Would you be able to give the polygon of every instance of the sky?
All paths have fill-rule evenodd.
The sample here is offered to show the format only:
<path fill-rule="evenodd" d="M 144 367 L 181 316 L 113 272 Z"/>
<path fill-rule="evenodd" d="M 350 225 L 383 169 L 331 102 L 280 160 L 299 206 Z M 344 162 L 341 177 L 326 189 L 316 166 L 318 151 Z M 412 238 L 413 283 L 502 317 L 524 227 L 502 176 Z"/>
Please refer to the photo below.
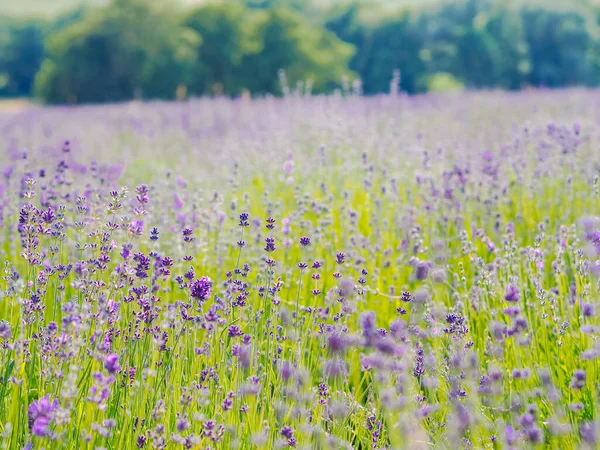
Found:
<path fill-rule="evenodd" d="M 74 7 L 82 5 L 102 5 L 110 0 L 0 0 L 0 14 L 4 13 L 11 16 L 51 16 L 65 12 Z M 408 6 L 412 7 L 427 4 L 437 3 L 440 0 L 371 0 L 390 6 Z M 185 6 L 206 2 L 208 0 L 155 0 L 158 2 L 178 3 Z M 347 0 L 311 0 L 316 4 L 330 5 L 336 2 L 345 3 Z"/>
<path fill-rule="evenodd" d="M 34 16 L 51 17 L 67 11 L 72 8 L 82 5 L 101 5 L 109 2 L 111 0 L 0 0 L 0 15 L 5 14 L 9 16 Z M 600 6 L 600 0 L 498 0 L 512 3 L 550 6 L 561 9 L 566 7 L 570 9 L 575 5 L 579 7 L 585 7 L 585 5 L 591 5 Z M 399 7 L 424 7 L 436 4 L 445 0 L 362 0 L 368 2 L 380 3 L 382 6 L 394 8 Z M 188 6 L 214 0 L 155 0 L 156 2 L 173 3 L 178 3 L 183 6 Z M 350 0 L 306 0 L 311 1 L 316 5 L 330 6 L 335 3 L 345 3 Z M 229 0 L 221 0 L 220 1 L 226 2 Z"/>

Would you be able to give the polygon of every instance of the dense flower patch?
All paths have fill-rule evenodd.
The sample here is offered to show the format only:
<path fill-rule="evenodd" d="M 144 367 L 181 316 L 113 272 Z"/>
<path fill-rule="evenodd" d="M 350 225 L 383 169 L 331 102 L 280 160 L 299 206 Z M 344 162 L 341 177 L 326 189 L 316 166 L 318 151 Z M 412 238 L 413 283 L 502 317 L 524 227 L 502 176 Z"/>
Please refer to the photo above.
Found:
<path fill-rule="evenodd" d="M 222 99 L 77 108 L 38 108 L 0 117 L 2 168 L 0 199 L 2 278 L 0 285 L 0 442 L 3 448 L 431 448 L 597 447 L 598 435 L 599 370 L 598 278 L 600 263 L 598 92 L 577 91 L 467 94 L 454 97 L 295 97 L 247 101 Z"/>

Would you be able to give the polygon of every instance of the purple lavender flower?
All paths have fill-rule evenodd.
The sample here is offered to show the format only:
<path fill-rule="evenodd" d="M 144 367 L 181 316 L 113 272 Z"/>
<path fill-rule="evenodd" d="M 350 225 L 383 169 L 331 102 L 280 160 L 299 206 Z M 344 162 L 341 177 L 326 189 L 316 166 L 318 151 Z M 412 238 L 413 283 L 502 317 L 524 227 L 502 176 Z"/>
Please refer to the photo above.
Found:
<path fill-rule="evenodd" d="M 511 284 L 509 285 L 508 285 L 505 291 L 505 300 L 511 302 L 515 302 L 519 301 L 520 296 L 519 294 L 519 290 L 515 285 Z"/>
<path fill-rule="evenodd" d="M 519 440 L 521 436 L 521 432 L 516 430 L 511 426 L 510 425 L 505 428 L 505 437 L 508 444 L 512 446 L 516 444 Z"/>
<path fill-rule="evenodd" d="M 222 403 L 222 407 L 223 411 L 228 411 L 232 409 L 233 405 L 233 399 L 235 396 L 231 391 L 223 401 Z"/>
<path fill-rule="evenodd" d="M 283 169 L 285 173 L 289 175 L 290 174 L 292 173 L 294 165 L 294 161 L 291 159 L 287 159 L 289 160 L 286 160 L 283 166 Z"/>
<path fill-rule="evenodd" d="M 424 360 L 425 362 L 424 356 L 424 352 L 422 348 L 418 346 L 416 351 L 415 360 L 415 366 L 413 372 L 413 376 L 418 378 L 424 375 L 425 371 Z"/>
<path fill-rule="evenodd" d="M 281 363 L 279 367 L 279 371 L 283 380 L 286 381 L 290 379 L 293 376 L 294 372 L 294 368 L 292 364 L 288 361 L 285 361 Z"/>
<path fill-rule="evenodd" d="M 417 280 L 422 281 L 426 280 L 428 277 L 430 271 L 433 267 L 432 263 L 428 261 L 418 261 L 415 267 L 415 275 L 417 279 Z"/>
<path fill-rule="evenodd" d="M 538 444 L 542 443 L 544 438 L 543 431 L 537 426 L 532 426 L 526 429 L 526 436 L 529 442 L 530 442 L 534 444 Z"/>
<path fill-rule="evenodd" d="M 272 252 L 276 249 L 275 244 L 275 239 L 270 237 L 265 238 L 265 240 L 266 244 L 264 250 L 267 252 Z"/>
<path fill-rule="evenodd" d="M 329 334 L 327 342 L 329 351 L 333 353 L 342 353 L 346 347 L 346 340 L 342 334 L 334 332 Z"/>
<path fill-rule="evenodd" d="M 184 237 L 184 242 L 189 243 L 193 241 L 194 239 L 192 236 L 193 230 L 189 228 L 184 228 L 184 229 L 182 232 L 182 233 Z"/>
<path fill-rule="evenodd" d="M 193 281 L 190 286 L 190 292 L 191 296 L 200 302 L 204 302 L 210 297 L 212 290 L 212 281 L 208 276 L 204 276 L 199 279 Z"/>
<path fill-rule="evenodd" d="M 239 215 L 239 226 L 242 227 L 248 227 L 249 225 L 249 214 L 244 212 Z"/>
<path fill-rule="evenodd" d="M 233 325 L 229 327 L 228 332 L 228 336 L 231 338 L 239 336 L 242 336 L 244 333 L 240 330 L 238 326 L 234 325 Z"/>
<path fill-rule="evenodd" d="M 368 338 L 374 335 L 376 331 L 376 316 L 374 312 L 370 311 L 367 311 L 360 314 L 359 323 L 362 330 L 363 335 Z"/>
<path fill-rule="evenodd" d="M 54 221 L 56 217 L 54 211 L 49 206 L 47 210 L 43 212 L 41 217 L 43 221 L 47 224 L 52 224 Z"/>
<path fill-rule="evenodd" d="M 292 427 L 289 426 L 285 426 L 281 429 L 280 434 L 287 439 L 292 439 L 293 437 L 293 431 Z"/>
<path fill-rule="evenodd" d="M 136 442 L 136 446 L 139 448 L 144 448 L 146 444 L 147 439 L 145 435 L 139 435 L 137 438 Z"/>
<path fill-rule="evenodd" d="M 579 424 L 579 434 L 582 440 L 590 445 L 594 446 L 598 443 L 597 434 L 597 428 L 594 422 L 586 421 Z"/>
<path fill-rule="evenodd" d="M 104 362 L 104 366 L 107 371 L 111 374 L 115 374 L 121 370 L 121 367 L 119 363 L 119 359 L 118 355 L 114 354 L 110 354 L 105 357 Z"/>
<path fill-rule="evenodd" d="M 570 383 L 570 387 L 571 389 L 580 390 L 584 388 L 586 383 L 586 372 L 583 370 L 576 370 L 574 373 Z"/>
<path fill-rule="evenodd" d="M 409 292 L 406 291 L 402 293 L 400 300 L 407 303 L 412 301 L 414 299 L 413 295 Z"/>
<path fill-rule="evenodd" d="M 0 321 L 0 339 L 2 339 L 6 340 L 10 339 L 12 335 L 10 325 L 9 323 L 3 320 L 4 321 Z"/>
<path fill-rule="evenodd" d="M 176 428 L 178 432 L 181 432 L 185 431 L 190 428 L 190 426 L 189 421 L 185 418 L 181 418 L 181 417 L 177 419 L 176 424 Z"/>
<path fill-rule="evenodd" d="M 39 437 L 46 437 L 50 436 L 49 426 L 54 417 L 55 412 L 59 406 L 58 400 L 51 401 L 51 397 L 48 394 L 40 399 L 31 403 L 28 408 L 28 413 L 29 425 L 33 434 Z"/>
<path fill-rule="evenodd" d="M 513 330 L 518 333 L 519 332 L 527 330 L 529 326 L 527 319 L 524 317 L 517 317 L 514 322 L 514 326 Z"/>

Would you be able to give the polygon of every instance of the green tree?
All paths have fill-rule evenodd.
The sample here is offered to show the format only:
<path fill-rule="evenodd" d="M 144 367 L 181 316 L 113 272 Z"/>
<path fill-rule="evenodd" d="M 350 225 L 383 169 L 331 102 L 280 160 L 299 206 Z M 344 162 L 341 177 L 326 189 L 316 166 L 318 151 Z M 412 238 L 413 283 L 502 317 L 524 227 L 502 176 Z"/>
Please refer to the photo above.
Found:
<path fill-rule="evenodd" d="M 278 71 L 283 69 L 292 88 L 298 81 L 309 81 L 314 92 L 325 92 L 339 86 L 344 77 L 351 77 L 352 73 L 348 69 L 348 64 L 355 51 L 353 46 L 343 42 L 332 33 L 317 25 L 311 24 L 304 16 L 285 8 L 270 8 L 264 15 L 259 29 L 260 47 L 259 51 L 246 56 L 243 65 L 256 75 L 248 79 L 247 87 L 253 92 L 277 92 L 279 88 Z"/>
<path fill-rule="evenodd" d="M 319 26 L 311 24 L 304 16 L 287 8 L 275 7 L 264 9 L 247 8 L 241 3 L 211 4 L 198 8 L 186 17 L 184 24 L 194 30 L 203 38 L 203 45 L 198 48 L 198 68 L 194 71 L 195 79 L 191 84 L 192 92 L 199 94 L 220 92 L 234 96 L 245 90 L 255 93 L 277 93 L 279 89 L 279 71 L 284 69 L 291 83 L 303 80 L 311 80 L 316 91 L 329 90 L 345 76 L 351 75 L 346 66 L 354 48 L 339 40 L 336 36 Z"/>
<path fill-rule="evenodd" d="M 210 4 L 197 8 L 187 15 L 184 20 L 184 25 L 198 33 L 202 38 L 202 46 L 197 48 L 196 66 L 193 72 L 194 76 L 190 83 L 190 90 L 196 94 L 207 94 L 218 93 L 237 94 L 245 87 L 241 81 L 248 74 L 244 74 L 242 62 L 246 55 L 258 52 L 260 48 L 260 43 L 257 37 L 260 13 L 248 10 L 243 4 L 235 2 L 230 4 Z"/>
<path fill-rule="evenodd" d="M 421 91 L 425 89 L 424 79 L 427 73 L 426 56 L 423 51 L 426 38 L 423 28 L 422 18 L 416 18 L 407 13 L 403 13 L 400 17 L 391 19 L 375 27 L 370 33 L 368 44 L 359 50 L 359 57 L 365 62 L 361 74 L 365 93 L 370 94 L 389 91 L 391 78 L 395 70 L 401 70 L 400 89 L 412 93 Z"/>
<path fill-rule="evenodd" d="M 185 77 L 194 61 L 196 46 L 201 42 L 196 33 L 177 24 L 172 16 L 161 10 L 149 7 L 147 3 L 139 0 L 117 0 L 105 8 L 90 12 L 80 20 L 51 36 L 48 42 L 48 57 L 44 62 L 36 79 L 36 92 L 44 100 L 51 103 L 75 102 L 79 103 L 121 101 L 133 98 L 138 91 L 146 98 L 173 98 L 178 85 L 187 81 Z"/>
<path fill-rule="evenodd" d="M 503 4 L 489 0 L 459 0 L 446 4 L 435 13 L 426 15 L 427 34 L 426 52 L 429 72 L 449 72 L 469 87 L 478 88 L 489 87 L 518 88 L 523 81 L 528 69 L 527 48 L 521 23 L 518 16 L 507 9 Z"/>
<path fill-rule="evenodd" d="M 525 31 L 526 40 L 529 48 L 531 71 L 527 80 L 531 85 L 553 87 L 583 84 L 592 78 L 589 51 L 595 48 L 584 17 L 577 12 L 561 12 L 538 8 L 524 8 L 521 13 Z"/>
<path fill-rule="evenodd" d="M 370 39 L 369 28 L 361 19 L 361 6 L 357 3 L 352 3 L 329 17 L 325 24 L 326 29 L 332 32 L 343 41 L 353 45 L 357 50 L 349 62 L 350 69 L 360 74 L 364 73 L 366 67 L 367 57 L 372 44 Z"/>
<path fill-rule="evenodd" d="M 44 55 L 44 31 L 42 22 L 32 21 L 13 21 L 0 23 L 0 97 L 26 96 L 30 95 L 35 75 L 39 68 Z"/>

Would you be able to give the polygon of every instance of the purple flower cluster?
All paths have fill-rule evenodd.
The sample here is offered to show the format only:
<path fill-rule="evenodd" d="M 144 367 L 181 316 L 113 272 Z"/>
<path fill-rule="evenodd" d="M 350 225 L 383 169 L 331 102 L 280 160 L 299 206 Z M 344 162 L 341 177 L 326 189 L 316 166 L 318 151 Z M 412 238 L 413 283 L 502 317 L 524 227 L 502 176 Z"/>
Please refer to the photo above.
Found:
<path fill-rule="evenodd" d="M 204 302 L 210 297 L 212 290 L 212 280 L 208 277 L 204 276 L 199 279 L 194 280 L 190 285 L 190 296 L 200 302 Z"/>
<path fill-rule="evenodd" d="M 58 400 L 51 400 L 51 396 L 47 395 L 33 402 L 28 406 L 28 412 L 29 426 L 33 435 L 40 437 L 46 437 L 51 436 L 50 426 L 55 413 L 59 406 Z"/>

